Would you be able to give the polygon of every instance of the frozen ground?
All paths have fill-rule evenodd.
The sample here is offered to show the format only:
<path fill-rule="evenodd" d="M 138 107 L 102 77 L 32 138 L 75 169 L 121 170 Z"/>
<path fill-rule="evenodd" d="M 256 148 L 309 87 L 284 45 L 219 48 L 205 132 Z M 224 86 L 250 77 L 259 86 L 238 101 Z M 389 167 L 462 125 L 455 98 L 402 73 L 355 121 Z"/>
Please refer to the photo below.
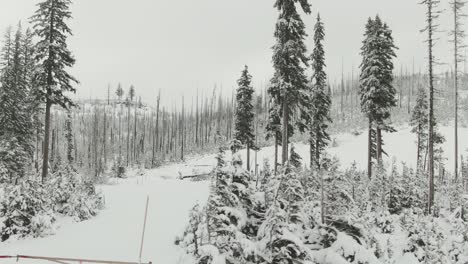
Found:
<path fill-rule="evenodd" d="M 151 261 L 155 263 L 183 263 L 179 250 L 174 244 L 175 236 L 181 234 L 187 222 L 188 211 L 197 201 L 204 202 L 208 194 L 208 181 L 194 182 L 186 180 L 179 180 L 177 176 L 201 173 L 211 170 L 209 166 L 215 164 L 214 155 L 208 155 L 200 158 L 193 158 L 182 164 L 171 164 L 157 169 L 146 171 L 144 176 L 134 176 L 111 184 L 98 187 L 104 192 L 106 199 L 106 209 L 93 219 L 76 224 L 69 219 L 59 219 L 57 229 L 54 235 L 41 238 L 30 238 L 22 240 L 0 243 L 0 255 L 14 255 L 18 254 L 62 257 L 87 258 L 126 261 L 137 261 L 141 234 L 146 196 L 150 195 L 149 213 L 142 261 Z M 364 133 L 358 136 L 347 134 L 335 136 L 337 145 L 329 150 L 330 154 L 338 156 L 344 168 L 355 161 L 361 169 L 365 168 L 367 135 Z M 389 163 L 393 156 L 399 161 L 407 161 L 407 165 L 414 166 L 416 149 L 414 136 L 408 128 L 400 128 L 398 132 L 385 135 L 386 149 L 390 157 L 385 160 Z M 444 146 L 448 171 L 453 167 L 453 142 L 452 138 L 453 128 L 443 127 L 439 130 L 445 135 L 447 140 Z M 460 140 L 460 151 L 467 157 L 468 141 L 468 128 L 463 128 L 459 130 Z M 258 153 L 258 163 L 262 164 L 264 158 L 273 159 L 274 147 L 267 147 Z M 303 144 L 296 144 L 296 148 L 306 163 L 308 159 L 308 147 Z M 18 263 L 42 263 L 38 261 L 30 262 L 21 259 Z M 16 260 L 5 261 L 1 263 L 16 263 Z M 245 158 L 245 151 L 241 151 L 241 155 Z"/>

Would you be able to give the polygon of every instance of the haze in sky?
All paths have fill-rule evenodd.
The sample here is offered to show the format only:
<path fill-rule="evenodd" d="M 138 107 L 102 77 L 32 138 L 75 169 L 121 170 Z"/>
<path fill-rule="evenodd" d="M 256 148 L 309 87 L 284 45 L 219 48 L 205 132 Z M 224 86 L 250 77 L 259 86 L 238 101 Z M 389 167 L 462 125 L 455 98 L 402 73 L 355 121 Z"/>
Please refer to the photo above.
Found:
<path fill-rule="evenodd" d="M 163 0 L 79 0 L 72 5 L 73 19 L 69 22 L 74 34 L 68 42 L 78 62 L 71 71 L 81 82 L 77 89 L 77 98 L 106 98 L 108 84 L 113 92 L 119 81 L 127 91 L 131 84 L 135 85 L 137 93 L 146 103 L 154 103 L 159 88 L 166 103 L 178 101 L 183 94 L 187 99 L 195 95 L 197 90 L 204 93 L 210 93 L 216 84 L 218 92 L 231 94 L 244 64 L 248 65 L 256 88 L 265 87 L 273 72 L 271 59 L 274 40 L 273 33 L 277 14 L 273 0 L 181 0 L 177 1 Z M 343 65 L 345 75 L 357 73 L 360 60 L 360 48 L 367 17 L 379 14 L 393 31 L 395 42 L 399 49 L 397 53 L 396 70 L 411 71 L 414 59 L 415 71 L 426 71 L 426 47 L 424 41 L 426 34 L 419 31 L 425 27 L 425 6 L 419 5 L 420 0 L 311 0 L 313 14 L 303 16 L 308 32 L 311 37 L 318 11 L 325 23 L 326 37 L 325 45 L 327 68 L 332 84 L 340 79 Z M 0 30 L 5 30 L 8 25 L 16 25 L 20 19 L 25 23 L 35 10 L 38 0 L 0 0 Z M 442 61 L 449 64 L 439 66 L 439 71 L 449 69 L 452 51 L 447 32 L 452 20 L 448 4 L 443 2 L 442 7 L 446 11 L 440 18 L 441 29 L 435 55 Z M 309 36 L 308 47 L 312 52 L 312 40 Z"/>

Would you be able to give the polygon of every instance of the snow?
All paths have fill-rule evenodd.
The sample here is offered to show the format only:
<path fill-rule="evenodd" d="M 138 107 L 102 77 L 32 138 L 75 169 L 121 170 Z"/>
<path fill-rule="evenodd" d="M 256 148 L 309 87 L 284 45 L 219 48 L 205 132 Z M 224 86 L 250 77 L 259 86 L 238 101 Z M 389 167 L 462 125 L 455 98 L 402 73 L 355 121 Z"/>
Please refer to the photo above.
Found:
<path fill-rule="evenodd" d="M 178 263 L 179 250 L 174 243 L 175 236 L 182 233 L 187 222 L 188 212 L 197 201 L 204 202 L 208 194 L 208 182 L 181 181 L 174 177 L 169 179 L 162 179 L 171 171 L 176 171 L 184 166 L 176 164 L 157 170 L 147 172 L 154 177 L 148 177 L 143 181 L 135 177 L 121 180 L 117 184 L 99 187 L 105 193 L 106 207 L 98 216 L 90 220 L 74 224 L 69 218 L 59 219 L 60 226 L 55 235 L 42 238 L 32 238 L 16 241 L 11 241 L 1 244 L 0 254 L 13 255 L 17 254 L 62 257 L 132 261 L 136 261 L 138 258 L 145 205 L 147 195 L 150 196 L 147 226 L 142 260 L 157 263 Z M 20 260 L 20 263 L 35 263 L 34 261 Z M 1 263 L 17 263 L 13 259 Z"/>
<path fill-rule="evenodd" d="M 181 235 L 187 223 L 189 211 L 198 202 L 203 203 L 207 201 L 209 181 L 200 181 L 180 180 L 179 176 L 184 176 L 209 172 L 216 163 L 215 154 L 199 157 L 191 157 L 187 162 L 171 164 L 141 173 L 136 171 L 131 172 L 132 177 L 118 180 L 112 184 L 97 186 L 105 195 L 106 207 L 96 218 L 77 223 L 68 218 L 58 219 L 58 225 L 54 235 L 38 238 L 28 238 L 20 240 L 10 240 L 0 244 L 0 255 L 14 255 L 18 254 L 60 257 L 87 258 L 126 261 L 137 261 L 138 258 L 146 196 L 150 196 L 147 227 L 142 260 L 157 263 L 191 263 L 188 259 L 182 259 L 181 249 L 174 244 L 175 237 Z M 333 135 L 338 145 L 329 149 L 329 154 L 338 156 L 344 168 L 355 162 L 361 170 L 366 168 L 367 154 L 362 150 L 367 148 L 367 133 L 357 135 L 347 134 Z M 406 161 L 408 165 L 414 166 L 416 153 L 415 136 L 408 127 L 400 128 L 398 132 L 384 135 L 385 147 L 390 156 L 384 160 L 389 164 L 394 156 L 399 162 Z M 440 130 L 447 140 L 443 147 L 447 158 L 448 171 L 453 167 L 453 127 L 441 127 Z M 460 151 L 467 157 L 468 135 L 468 128 L 460 128 Z M 262 166 L 264 158 L 268 158 L 272 165 L 274 148 L 267 147 L 258 152 L 258 165 Z M 307 144 L 295 143 L 296 150 L 303 158 L 303 163 L 307 164 L 309 150 Z M 404 255 L 399 263 L 411 263 L 411 255 Z M 15 258 L 1 263 L 17 263 Z M 19 263 L 35 263 L 34 261 L 20 260 Z M 245 151 L 241 150 L 242 157 L 245 161 Z M 256 155 L 252 154 L 252 162 Z"/>
<path fill-rule="evenodd" d="M 338 157 L 342 168 L 348 168 L 355 162 L 358 169 L 363 170 L 367 170 L 367 132 L 363 131 L 360 135 L 354 135 L 351 133 L 344 133 L 330 136 L 338 143 L 336 147 L 330 147 L 326 150 L 330 155 Z M 414 168 L 416 165 L 416 155 L 417 151 L 416 140 L 416 135 L 412 133 L 410 127 L 407 126 L 398 128 L 396 133 L 383 133 L 384 143 L 384 150 L 388 153 L 388 157 L 384 155 L 384 161 L 386 165 L 390 166 L 394 158 L 399 167 L 403 161 L 407 165 Z M 446 171 L 453 171 L 454 163 L 454 137 L 453 139 L 454 129 L 450 126 L 443 126 L 439 128 L 439 132 L 444 136 L 446 140 L 442 147 L 444 151 L 443 155 L 446 159 Z M 459 155 L 468 156 L 468 128 L 459 128 Z M 274 164 L 274 147 L 270 146 L 262 149 L 258 154 L 257 161 L 260 167 L 262 167 L 264 157 L 270 160 L 270 164 Z M 294 143 L 295 150 L 302 158 L 303 165 L 309 166 L 309 145 L 302 143 Z M 244 162 L 246 157 L 245 151 L 241 150 L 240 153 Z M 255 154 L 251 154 L 251 160 L 253 164 Z M 281 162 L 281 156 L 277 159 Z"/>

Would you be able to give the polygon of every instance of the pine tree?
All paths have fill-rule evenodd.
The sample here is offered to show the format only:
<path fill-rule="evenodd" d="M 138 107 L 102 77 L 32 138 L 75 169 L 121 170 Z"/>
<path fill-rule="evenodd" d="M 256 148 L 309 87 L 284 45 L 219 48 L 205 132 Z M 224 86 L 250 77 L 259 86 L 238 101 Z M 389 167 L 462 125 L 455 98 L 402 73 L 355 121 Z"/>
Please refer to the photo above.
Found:
<path fill-rule="evenodd" d="M 326 89 L 327 84 L 326 81 L 327 77 L 325 71 L 325 55 L 323 45 L 324 36 L 325 36 L 323 23 L 318 14 L 316 24 L 314 30 L 314 42 L 315 46 L 311 57 L 313 74 L 311 92 L 311 109 L 311 119 L 309 127 L 310 139 L 310 164 L 311 168 L 315 165 L 317 169 L 320 169 L 320 158 L 321 154 L 330 141 L 330 137 L 327 131 L 328 125 L 331 120 L 330 115 L 331 99 Z"/>
<path fill-rule="evenodd" d="M 393 64 L 392 59 L 396 56 L 394 52 L 395 48 L 391 32 L 386 24 L 382 22 L 378 16 L 374 19 L 369 18 L 366 27 L 365 38 L 361 49 L 362 61 L 360 66 L 361 70 L 360 83 L 361 110 L 366 114 L 369 120 L 368 152 L 368 174 L 370 178 L 372 174 L 372 156 L 380 163 L 382 156 L 382 130 L 395 131 L 389 125 L 387 120 L 390 118 L 390 109 L 396 105 L 395 90 L 392 84 L 393 78 Z M 372 155 L 373 149 L 373 137 L 375 140 L 375 156 Z"/>
<path fill-rule="evenodd" d="M 282 161 L 284 165 L 288 160 L 288 151 L 289 135 L 293 133 L 289 126 L 292 121 L 293 114 L 298 117 L 296 125 L 302 132 L 305 128 L 304 121 L 308 115 L 306 107 L 308 103 L 307 90 L 307 79 L 305 73 L 305 68 L 308 62 L 308 58 L 306 55 L 307 49 L 304 40 L 307 35 L 305 31 L 305 26 L 296 8 L 297 2 L 306 14 L 311 14 L 311 7 L 307 0 L 276 0 L 274 7 L 278 10 L 279 14 L 274 35 L 276 40 L 273 50 L 273 64 L 275 72 L 272 82 L 277 85 L 277 97 L 274 102 L 281 105 L 282 119 Z"/>
<path fill-rule="evenodd" d="M 268 196 L 272 198 L 271 205 L 266 213 L 265 220 L 262 224 L 259 231 L 259 238 L 262 242 L 261 244 L 266 246 L 265 252 L 265 256 L 268 263 L 302 263 L 306 257 L 304 245 L 296 239 L 293 239 L 297 233 L 303 233 L 310 224 L 303 214 L 302 209 L 304 205 L 304 190 L 298 176 L 291 167 L 288 162 L 283 169 L 283 173 L 271 181 L 268 192 L 272 194 Z"/>
<path fill-rule="evenodd" d="M 294 168 L 299 169 L 302 167 L 302 163 L 301 162 L 302 158 L 300 156 L 295 150 L 295 149 L 294 145 L 291 145 L 289 161 L 289 164 Z"/>
<path fill-rule="evenodd" d="M 241 223 L 239 215 L 233 214 L 241 205 L 241 198 L 235 194 L 233 186 L 240 183 L 241 177 L 237 177 L 233 174 L 233 170 L 228 169 L 224 160 L 224 148 L 221 147 L 216 157 L 217 165 L 213 173 L 214 178 L 210 190 L 210 195 L 208 199 L 207 210 L 207 229 L 209 240 L 221 253 L 226 255 L 227 260 L 231 263 L 239 263 L 238 259 L 243 257 L 235 242 L 237 233 Z"/>
<path fill-rule="evenodd" d="M 119 83 L 116 90 L 116 94 L 119 100 L 119 102 L 120 102 L 124 94 L 124 91 L 120 83 Z"/>
<path fill-rule="evenodd" d="M 250 150 L 254 145 L 254 140 L 255 136 L 253 133 L 253 125 L 254 115 L 253 111 L 254 109 L 252 101 L 254 91 L 251 85 L 251 76 L 248 71 L 248 67 L 246 65 L 243 71 L 242 71 L 240 79 L 237 81 L 238 85 L 236 99 L 236 115 L 235 128 L 234 139 L 246 146 L 247 152 L 247 170 L 250 171 Z"/>
<path fill-rule="evenodd" d="M 27 68 L 23 43 L 24 39 L 24 35 L 22 31 L 21 24 L 19 24 L 14 36 L 10 27 L 5 34 L 4 47 L 1 52 L 0 87 L 0 127 L 0 162 L 8 175 L 4 176 L 0 176 L 0 182 L 5 177 L 11 182 L 17 183 L 18 179 L 24 176 L 33 153 L 33 146 L 34 124 L 31 112 L 30 89 L 28 81 L 31 77 L 25 75 Z"/>
<path fill-rule="evenodd" d="M 276 81 L 278 78 L 273 77 L 271 81 L 270 85 L 267 91 L 269 96 L 269 100 L 268 119 L 266 127 L 266 141 L 273 137 L 274 141 L 275 150 L 274 157 L 274 174 L 277 175 L 278 167 L 278 146 L 282 144 L 281 131 L 281 114 L 280 87 Z M 292 128 L 287 130 L 292 132 Z"/>
<path fill-rule="evenodd" d="M 131 103 L 132 101 L 133 103 L 133 99 L 135 98 L 135 89 L 133 85 L 131 85 L 129 89 L 128 95 Z"/>
<path fill-rule="evenodd" d="M 58 105 L 66 109 L 74 105 L 73 101 L 65 94 L 68 92 L 76 92 L 73 83 L 78 83 L 77 79 L 72 76 L 67 72 L 67 68 L 71 67 L 75 64 L 75 59 L 69 49 L 66 42 L 68 36 L 72 34 L 71 30 L 65 22 L 72 17 L 69 8 L 71 0 L 44 0 L 38 4 L 38 8 L 31 21 L 34 26 L 34 32 L 38 40 L 36 47 L 36 59 L 39 69 L 36 73 L 34 78 L 40 88 L 38 92 L 39 100 L 45 102 L 45 126 L 42 177 L 42 181 L 45 181 L 48 173 L 49 149 L 49 142 L 51 123 L 51 109 L 52 105 Z"/>

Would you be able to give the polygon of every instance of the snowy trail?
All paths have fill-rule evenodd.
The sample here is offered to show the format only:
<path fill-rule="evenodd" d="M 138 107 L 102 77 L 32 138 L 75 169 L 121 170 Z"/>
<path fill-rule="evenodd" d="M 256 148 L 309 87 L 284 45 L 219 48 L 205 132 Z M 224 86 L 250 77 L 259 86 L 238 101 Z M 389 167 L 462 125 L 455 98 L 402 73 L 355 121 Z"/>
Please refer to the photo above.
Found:
<path fill-rule="evenodd" d="M 179 250 L 174 244 L 174 237 L 182 233 L 186 224 L 189 211 L 197 201 L 205 202 L 208 192 L 208 182 L 195 182 L 176 179 L 179 171 L 189 168 L 180 164 L 175 164 L 148 171 L 144 179 L 131 178 L 123 180 L 114 185 L 100 186 L 106 197 L 106 208 L 96 217 L 90 220 L 78 223 L 71 223 L 71 219 L 61 219 L 56 234 L 42 238 L 28 239 L 16 241 L 9 241 L 0 245 L 0 255 L 14 255 L 18 254 L 29 255 L 113 260 L 124 261 L 137 261 L 139 252 L 146 196 L 150 196 L 147 227 L 142 261 L 151 261 L 155 263 L 178 263 Z M 33 261 L 20 260 L 19 263 L 46 263 L 38 260 Z M 16 263 L 16 260 L 5 261 L 1 263 Z"/>

